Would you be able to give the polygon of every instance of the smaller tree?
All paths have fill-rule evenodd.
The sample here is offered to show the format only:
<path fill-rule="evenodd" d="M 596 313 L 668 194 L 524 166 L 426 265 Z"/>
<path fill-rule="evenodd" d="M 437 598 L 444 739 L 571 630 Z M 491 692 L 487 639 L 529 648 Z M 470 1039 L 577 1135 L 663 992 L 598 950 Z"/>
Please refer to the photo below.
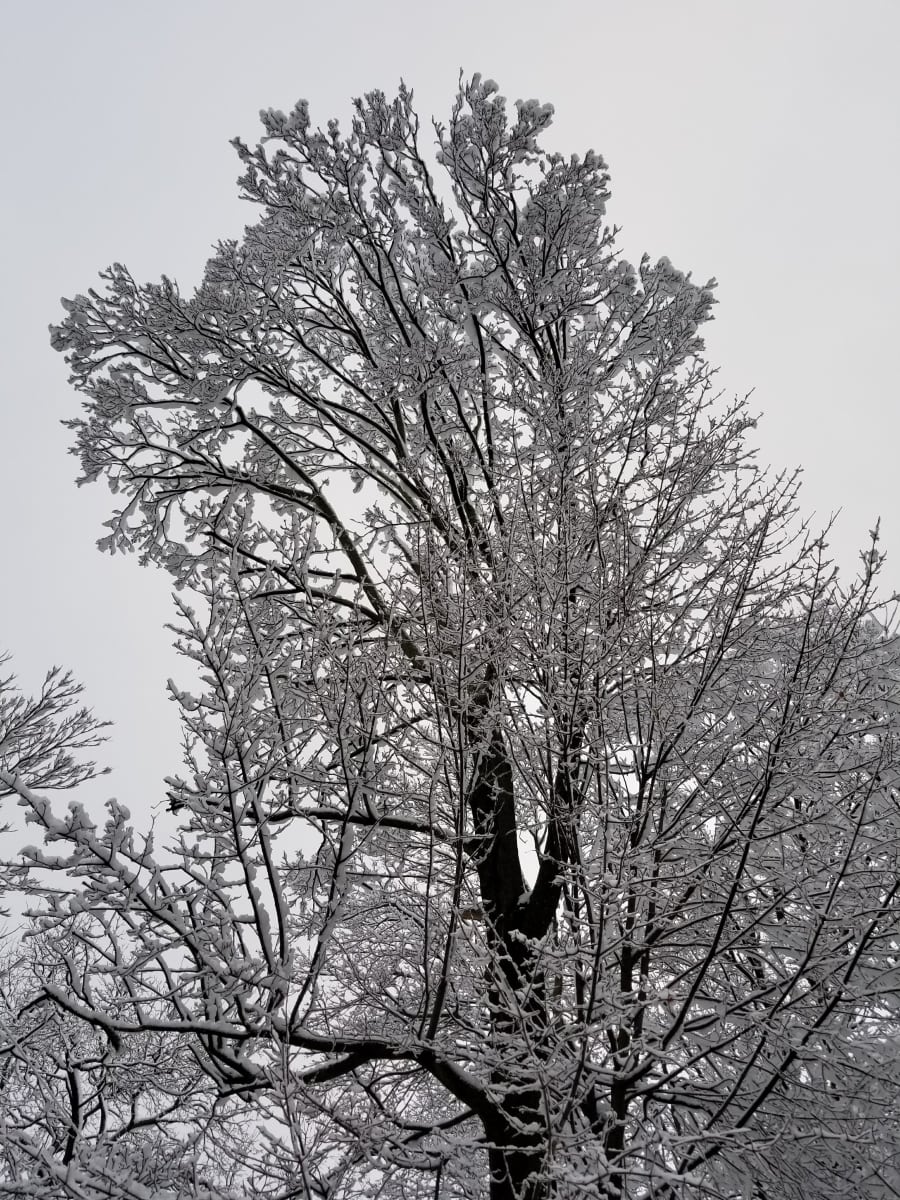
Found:
<path fill-rule="evenodd" d="M 34 788 L 45 790 L 72 789 L 103 772 L 92 762 L 83 761 L 83 752 L 97 748 L 105 739 L 103 732 L 108 723 L 98 721 L 87 707 L 76 707 L 83 690 L 69 674 L 54 667 L 46 676 L 37 696 L 28 697 L 19 690 L 12 674 L 0 678 L 0 800 L 16 794 L 15 778 L 20 778 Z M 10 662 L 9 654 L 0 655 L 0 669 Z"/>
<path fill-rule="evenodd" d="M 95 1002 L 107 993 L 95 971 L 84 938 L 97 913 L 76 918 L 63 890 L 19 861 L 3 861 L 3 888 L 15 898 L 14 932 L 5 934 L 0 962 L 0 1188 L 4 1196 L 104 1198 L 112 1196 L 142 1200 L 188 1200 L 229 1194 L 231 1181 L 240 1171 L 247 1131 L 234 1117 L 235 1104 L 223 1101 L 184 1039 L 153 1031 L 126 1042 L 109 1030 L 80 1019 L 52 1000 L 54 991 L 68 995 L 87 986 Z M 16 797 L 47 837 L 79 842 L 79 832 L 93 828 L 84 807 L 74 802 L 65 821 L 57 821 L 43 791 L 71 790 L 106 772 L 84 756 L 104 742 L 106 725 L 78 703 L 83 688 L 56 667 L 48 673 L 37 697 L 23 695 L 11 674 L 0 679 L 0 799 Z M 37 911 L 21 912 L 30 900 Z"/>
<path fill-rule="evenodd" d="M 4 1196 L 89 1198 L 116 1197 L 137 1200 L 198 1200 L 229 1195 L 229 1182 L 239 1170 L 242 1136 L 231 1105 L 221 1100 L 184 1040 L 152 1032 L 126 1042 L 72 1015 L 48 997 L 55 988 L 70 993 L 72 973 L 87 969 L 82 945 L 47 919 L 30 931 L 18 951 L 9 950 L 0 970 L 0 1190 Z"/>
<path fill-rule="evenodd" d="M 30 697 L 20 692 L 13 674 L 0 675 L 0 801 L 15 796 L 21 783 L 42 791 L 70 790 L 103 773 L 92 761 L 84 761 L 84 752 L 96 749 L 104 740 L 105 723 L 96 720 L 89 708 L 76 706 L 82 690 L 69 673 L 54 668 L 47 673 L 38 695 Z M 2 891 L 26 883 L 26 874 L 21 866 L 4 860 L 0 861 Z M 0 671 L 11 661 L 9 654 L 0 654 Z M 0 833 L 10 833 L 10 824 L 3 824 Z"/>

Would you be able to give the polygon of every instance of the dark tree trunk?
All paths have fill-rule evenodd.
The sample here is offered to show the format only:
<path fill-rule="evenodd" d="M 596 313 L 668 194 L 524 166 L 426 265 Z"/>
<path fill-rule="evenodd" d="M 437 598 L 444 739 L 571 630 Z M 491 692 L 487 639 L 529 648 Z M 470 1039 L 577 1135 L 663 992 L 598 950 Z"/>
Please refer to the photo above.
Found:
<path fill-rule="evenodd" d="M 498 1052 L 499 1063 L 492 1072 L 492 1087 L 499 1100 L 495 1119 L 484 1127 L 489 1144 L 490 1200 L 545 1200 L 549 1193 L 542 1169 L 547 1152 L 546 1122 L 536 1064 L 528 1061 L 529 1047 L 540 1046 L 547 1024 L 545 993 L 535 939 L 524 935 L 521 927 L 525 904 L 525 885 L 519 857 L 511 764 L 501 731 L 493 729 L 486 740 L 468 798 L 475 831 L 474 858 L 477 867 L 491 959 L 488 980 L 492 1043 Z"/>

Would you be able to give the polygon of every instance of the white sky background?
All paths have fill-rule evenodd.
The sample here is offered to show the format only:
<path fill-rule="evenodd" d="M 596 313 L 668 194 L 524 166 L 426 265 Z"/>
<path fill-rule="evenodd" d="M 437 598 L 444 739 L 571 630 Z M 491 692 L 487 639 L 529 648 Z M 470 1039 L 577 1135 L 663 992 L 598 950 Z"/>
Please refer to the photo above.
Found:
<path fill-rule="evenodd" d="M 392 94 L 401 75 L 415 90 L 419 115 L 447 118 L 460 68 L 495 78 L 509 101 L 534 96 L 557 107 L 547 145 L 566 154 L 595 148 L 612 168 L 611 220 L 624 228 L 619 242 L 629 257 L 668 255 L 677 267 L 721 283 L 707 348 L 727 393 L 754 392 L 762 457 L 778 467 L 804 467 L 803 509 L 824 521 L 837 508 L 844 510 L 832 542 L 837 560 L 851 573 L 867 531 L 881 514 L 887 590 L 900 586 L 900 522 L 897 515 L 898 387 L 894 358 L 900 346 L 900 169 L 899 0 L 646 0 L 417 0 L 255 0 L 7 0 L 0 13 L 0 109 L 4 152 L 0 311 L 0 639 L 31 688 L 52 663 L 70 667 L 85 684 L 88 703 L 117 724 L 104 759 L 115 768 L 99 794 L 116 794 L 139 819 L 163 798 L 162 778 L 179 767 L 177 711 L 165 698 L 165 679 L 179 669 L 163 626 L 169 615 L 167 578 L 128 559 L 103 556 L 94 547 L 111 505 L 105 486 L 75 490 L 76 465 L 59 422 L 79 410 L 61 357 L 48 347 L 47 324 L 60 318 L 59 298 L 93 286 L 99 268 L 122 260 L 141 281 L 167 273 L 187 288 L 196 282 L 214 240 L 238 235 L 254 211 L 237 199 L 238 164 L 228 138 L 258 139 L 257 110 L 309 99 L 316 123 L 350 115 L 350 98 L 377 86 Z"/>

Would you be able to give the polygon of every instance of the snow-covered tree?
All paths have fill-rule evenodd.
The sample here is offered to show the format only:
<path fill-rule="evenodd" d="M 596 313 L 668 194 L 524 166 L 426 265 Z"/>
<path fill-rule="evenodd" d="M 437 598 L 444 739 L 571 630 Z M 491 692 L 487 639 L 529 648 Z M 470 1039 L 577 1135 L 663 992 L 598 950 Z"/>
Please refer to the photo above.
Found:
<path fill-rule="evenodd" d="M 105 1110 L 127 1125 L 121 1101 L 104 1099 L 40 1146 L 46 1162 L 29 1195 L 108 1196 L 97 1148 L 127 1142 L 116 1167 L 123 1194 L 473 1200 L 775 1198 L 896 1196 L 900 1173 L 883 1126 L 896 1120 L 900 907 L 896 644 L 873 589 L 880 558 L 873 540 L 856 581 L 840 584 L 820 537 L 796 518 L 796 479 L 769 476 L 754 463 L 746 407 L 718 397 L 699 334 L 714 296 L 666 260 L 626 264 L 605 221 L 608 173 L 596 153 L 568 159 L 540 149 L 552 108 L 527 100 L 510 118 L 494 84 L 477 76 L 462 85 L 447 125 L 434 125 L 437 170 L 430 166 L 409 90 L 357 100 L 350 133 L 312 127 L 306 106 L 262 114 L 266 137 L 256 150 L 237 142 L 244 193 L 261 211 L 241 241 L 220 243 L 192 296 L 168 279 L 142 286 L 119 264 L 104 272 L 104 288 L 76 298 L 54 336 L 87 403 L 75 430 L 86 480 L 105 476 L 121 499 L 104 544 L 165 565 L 178 581 L 177 647 L 194 668 L 172 691 L 184 716 L 186 773 L 166 783 L 181 841 L 158 852 L 117 803 L 100 826 L 80 807 L 59 816 L 24 772 L 1 777 L 45 835 L 28 857 L 38 917 L 31 977 L 8 1021 L 27 1024 L 17 1062 L 49 1053 L 62 1079 L 74 1054 L 93 1054 L 95 1093 L 126 1088 L 115 1062 L 140 1063 L 142 1127 L 178 1161 L 162 1184 L 129 1130 L 111 1141 Z"/>

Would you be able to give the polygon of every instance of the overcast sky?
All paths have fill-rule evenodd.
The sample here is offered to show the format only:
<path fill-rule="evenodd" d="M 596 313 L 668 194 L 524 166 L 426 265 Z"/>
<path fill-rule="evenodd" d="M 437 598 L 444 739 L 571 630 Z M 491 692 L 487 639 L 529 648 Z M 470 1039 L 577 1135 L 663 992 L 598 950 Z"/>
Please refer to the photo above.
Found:
<path fill-rule="evenodd" d="M 875 517 L 882 516 L 887 589 L 900 586 L 900 527 L 896 502 L 900 224 L 897 216 L 900 144 L 900 2 L 773 0 L 610 0 L 295 1 L 173 0 L 8 0 L 2 7 L 0 80 L 4 151 L 2 288 L 0 641 L 30 686 L 54 662 L 73 668 L 98 714 L 117 721 L 107 757 L 115 773 L 101 788 L 144 814 L 161 799 L 161 777 L 178 769 L 177 710 L 165 701 L 165 679 L 178 669 L 169 649 L 167 580 L 131 559 L 109 559 L 94 549 L 111 501 L 103 486 L 75 490 L 76 467 L 59 421 L 78 412 L 62 359 L 49 348 L 46 327 L 60 316 L 58 297 L 85 290 L 108 262 L 123 261 L 139 279 L 173 276 L 185 287 L 196 282 L 213 241 L 238 234 L 252 211 L 237 199 L 231 136 L 256 140 L 258 109 L 309 99 L 316 122 L 348 115 L 350 98 L 378 86 L 391 93 L 401 76 L 414 88 L 420 113 L 447 115 L 460 68 L 494 77 L 509 100 L 534 96 L 557 107 L 547 145 L 568 154 L 592 147 L 604 155 L 613 173 L 610 213 L 629 257 L 664 255 L 699 279 L 717 276 L 719 306 L 706 340 L 726 392 L 754 394 L 762 455 L 777 467 L 804 467 L 803 509 L 821 521 L 843 509 L 833 542 L 836 559 L 849 571 Z"/>

